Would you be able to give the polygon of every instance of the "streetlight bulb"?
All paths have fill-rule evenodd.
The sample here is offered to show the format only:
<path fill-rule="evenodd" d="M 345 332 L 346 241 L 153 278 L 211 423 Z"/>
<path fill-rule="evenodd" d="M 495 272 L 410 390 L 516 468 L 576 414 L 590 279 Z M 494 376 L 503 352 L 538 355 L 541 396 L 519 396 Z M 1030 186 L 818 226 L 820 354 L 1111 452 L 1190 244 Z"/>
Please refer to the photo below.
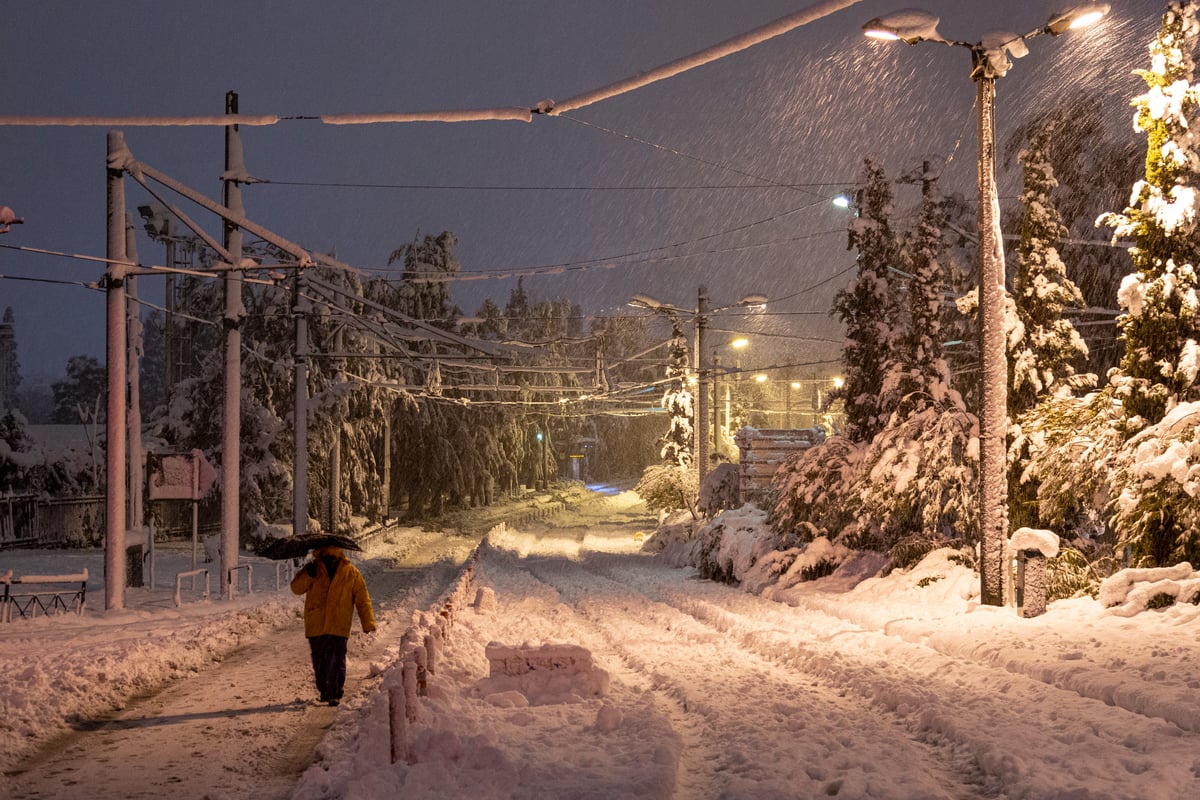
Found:
<path fill-rule="evenodd" d="M 793 381 L 790 385 L 790 388 L 795 389 L 797 390 L 801 388 L 801 383 L 797 381 Z"/>
<path fill-rule="evenodd" d="M 745 338 L 737 338 L 729 343 L 729 346 L 735 349 L 743 349 L 749 345 L 749 340 Z"/>
<path fill-rule="evenodd" d="M 851 202 L 849 197 L 843 194 L 837 196 L 832 199 L 832 204 L 836 207 L 844 209 L 849 208 Z M 874 38 L 884 38 L 886 37 L 878 36 Z M 869 32 L 867 35 L 871 35 Z"/>
<path fill-rule="evenodd" d="M 865 35 L 871 38 L 890 41 L 898 40 L 899 36 L 893 32 L 876 28 L 865 29 Z"/>
<path fill-rule="evenodd" d="M 1056 36 L 1067 31 L 1082 28 L 1095 23 L 1105 16 L 1111 8 L 1108 3 L 1084 3 L 1058 13 L 1051 17 L 1046 26 L 1044 31 Z"/>
<path fill-rule="evenodd" d="M 767 381 L 769 377 L 765 374 L 761 373 L 754 376 L 754 380 L 759 383 L 763 383 Z"/>
<path fill-rule="evenodd" d="M 840 376 L 835 376 L 833 380 L 834 387 L 838 389 L 842 388 L 844 385 L 844 378 Z"/>

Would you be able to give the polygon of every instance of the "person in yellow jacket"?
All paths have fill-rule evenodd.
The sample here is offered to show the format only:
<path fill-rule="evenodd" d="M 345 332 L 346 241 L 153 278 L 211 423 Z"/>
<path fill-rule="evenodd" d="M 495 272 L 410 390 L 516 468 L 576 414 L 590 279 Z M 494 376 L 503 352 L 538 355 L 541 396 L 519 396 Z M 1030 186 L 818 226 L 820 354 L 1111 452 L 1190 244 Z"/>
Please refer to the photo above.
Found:
<path fill-rule="evenodd" d="M 321 701 L 335 707 L 341 701 L 346 675 L 347 645 L 356 609 L 363 633 L 372 633 L 376 627 L 372 606 L 365 582 L 359 570 L 346 558 L 341 547 L 327 546 L 313 551 L 313 558 L 296 574 L 291 583 L 291 590 L 298 595 L 305 595 L 304 619 L 305 635 L 309 641 L 313 670 Z"/>

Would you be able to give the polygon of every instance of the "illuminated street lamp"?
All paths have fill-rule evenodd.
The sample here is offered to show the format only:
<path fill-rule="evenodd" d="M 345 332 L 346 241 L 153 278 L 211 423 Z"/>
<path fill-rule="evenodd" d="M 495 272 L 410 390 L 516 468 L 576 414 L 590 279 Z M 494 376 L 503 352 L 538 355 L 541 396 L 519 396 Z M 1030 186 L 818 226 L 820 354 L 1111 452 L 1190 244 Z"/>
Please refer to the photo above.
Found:
<path fill-rule="evenodd" d="M 1009 57 L 1018 58 L 1028 53 L 1024 41 L 1042 34 L 1056 35 L 1095 22 L 1109 10 L 1108 4 L 1087 2 L 1052 16 L 1046 25 L 1022 35 L 992 33 L 975 43 L 942 39 L 937 32 L 938 16 L 919 10 L 906 10 L 873 19 L 863 26 L 866 35 L 877 39 L 900 40 L 910 44 L 928 41 L 969 49 L 972 57 L 971 77 L 977 84 L 980 279 L 979 298 L 981 370 L 979 515 L 981 548 L 981 602 L 988 605 L 1003 605 L 1002 561 L 1007 532 L 1006 435 L 1007 369 L 1003 316 L 1005 289 L 1005 271 L 995 179 L 995 149 L 994 112 L 996 78 L 1003 77 L 1011 66 Z"/>
<path fill-rule="evenodd" d="M 762 309 L 769 300 L 762 294 L 751 294 L 730 305 L 710 309 L 707 287 L 701 285 L 698 289 L 698 301 L 696 309 L 686 309 L 663 303 L 644 295 L 633 295 L 628 304 L 633 307 L 644 308 L 676 318 L 681 315 L 693 317 L 695 325 L 695 361 L 699 379 L 698 404 L 694 420 L 694 438 L 696 445 L 696 458 L 699 482 L 703 480 L 708 468 L 709 446 L 708 415 L 708 386 L 713 374 L 707 363 L 705 336 L 708 315 L 738 307 Z"/>

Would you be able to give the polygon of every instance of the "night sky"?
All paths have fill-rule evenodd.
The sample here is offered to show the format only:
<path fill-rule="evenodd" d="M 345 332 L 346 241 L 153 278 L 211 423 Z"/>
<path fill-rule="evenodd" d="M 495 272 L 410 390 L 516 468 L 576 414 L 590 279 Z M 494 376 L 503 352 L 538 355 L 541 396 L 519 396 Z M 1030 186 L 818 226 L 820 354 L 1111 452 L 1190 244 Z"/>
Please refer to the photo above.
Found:
<path fill-rule="evenodd" d="M 535 117 L 533 122 L 426 123 L 336 127 L 305 120 L 242 130 L 249 173 L 274 182 L 245 187 L 246 214 L 284 236 L 370 272 L 385 270 L 388 254 L 417 235 L 454 231 L 466 274 L 570 264 L 560 275 L 527 277 L 524 286 L 536 298 L 571 298 L 591 314 L 621 309 L 635 292 L 688 308 L 705 282 L 717 306 L 754 292 L 777 298 L 764 317 L 713 321 L 716 329 L 746 327 L 774 334 L 755 343 L 765 364 L 836 360 L 841 332 L 827 314 L 834 292 L 848 281 L 854 253 L 846 251 L 846 214 L 828 201 L 859 178 L 863 157 L 876 156 L 892 177 L 928 159 L 949 160 L 942 191 L 975 194 L 974 90 L 967 51 L 925 43 L 915 47 L 866 40 L 860 30 L 866 20 L 912 3 L 868 0 L 735 56 L 561 117 Z M 309 0 L 184 3 L 113 0 L 100 4 L 46 0 L 7 4 L 0 18 L 0 115 L 190 115 L 223 113 L 225 91 L 236 90 L 243 114 L 307 115 L 531 106 L 544 98 L 562 99 L 629 77 L 812 5 L 812 0 L 528 0 L 424 0 L 328 3 Z M 105 128 L 0 127 L 0 201 L 26 220 L 0 242 L 98 256 L 105 251 Z M 1033 112 L 1076 92 L 1103 93 L 1117 130 L 1133 138 L 1127 101 L 1144 86 L 1131 72 L 1148 64 L 1147 49 L 1167 4 L 1162 0 L 1114 0 L 1109 18 L 1090 31 L 1037 39 L 998 88 L 999 138 Z M 104 295 L 81 287 L 0 279 L 0 307 L 13 306 L 22 373 L 28 380 L 59 377 L 72 354 L 103 356 Z M 124 128 L 134 156 L 219 200 L 224 138 L 220 128 Z M 1049 0 L 939 1 L 922 6 L 940 16 L 943 37 L 975 41 L 991 29 L 1030 32 L 1063 6 Z M 97 263 L 0 249 L 0 275 L 91 282 L 103 274 Z M 515 280 L 481 279 L 455 283 L 453 298 L 470 315 L 486 296 L 504 304 Z M 162 264 L 163 246 L 139 236 L 140 262 Z M 161 303 L 162 281 L 141 280 L 141 294 Z M 151 198 L 127 180 L 129 210 Z M 916 190 L 901 189 L 897 211 L 916 203 Z M 1001 183 L 1001 195 L 1015 195 L 1014 174 Z M 214 218 L 185 203 L 217 235 Z"/>

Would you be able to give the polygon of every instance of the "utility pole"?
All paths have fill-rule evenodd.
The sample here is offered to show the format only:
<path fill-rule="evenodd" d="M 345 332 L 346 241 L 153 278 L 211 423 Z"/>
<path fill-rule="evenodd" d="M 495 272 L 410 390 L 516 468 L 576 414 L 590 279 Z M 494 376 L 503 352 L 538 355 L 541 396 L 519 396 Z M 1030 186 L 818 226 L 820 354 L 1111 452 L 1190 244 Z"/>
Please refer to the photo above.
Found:
<path fill-rule="evenodd" d="M 328 510 L 329 531 L 336 532 L 338 528 L 340 506 L 341 476 L 341 464 L 342 420 L 339 415 L 335 420 L 330 452 Z M 340 383 L 343 379 L 341 368 L 343 362 L 341 356 L 343 352 L 343 326 L 339 325 L 334 334 L 334 351 L 339 354 L 336 361 L 337 367 L 336 380 Z"/>
<path fill-rule="evenodd" d="M 707 364 L 706 330 L 709 299 L 707 287 L 701 285 L 698 289 L 697 313 L 695 323 L 695 333 L 697 352 L 698 390 L 698 405 L 694 420 L 694 436 L 696 443 L 698 483 L 702 483 L 708 470 L 709 448 L 708 422 L 709 386 L 711 371 Z"/>
<path fill-rule="evenodd" d="M 107 137 L 107 220 L 106 251 L 108 266 L 104 281 L 106 293 L 106 370 L 107 374 L 106 473 L 105 610 L 123 609 L 126 577 L 125 550 L 126 508 L 125 490 L 126 444 L 125 436 L 126 344 L 126 301 L 123 283 L 126 274 L 124 160 L 128 156 L 121 130 L 109 130 Z"/>
<path fill-rule="evenodd" d="M 294 387 L 294 458 L 293 481 L 293 536 L 307 533 L 308 510 L 307 505 L 307 474 L 308 464 L 307 441 L 307 373 L 309 352 L 307 327 L 308 301 L 304 294 L 304 281 L 303 270 L 297 270 L 295 276 L 295 294 L 293 308 L 295 324 Z"/>
<path fill-rule="evenodd" d="M 128 432 L 128 474 L 129 478 L 128 515 L 128 524 L 131 530 L 141 531 L 144 525 L 143 509 L 144 471 L 144 456 L 142 444 L 142 420 L 140 410 L 140 359 L 142 352 L 142 331 L 136 276 L 130 275 L 124 280 L 127 299 L 127 363 L 129 398 L 127 426 Z M 134 264 L 138 262 L 135 232 L 132 215 L 127 212 L 125 216 L 126 259 Z"/>
<path fill-rule="evenodd" d="M 234 571 L 238 565 L 239 529 L 241 348 L 241 326 L 244 315 L 240 266 L 242 247 L 242 233 L 240 228 L 225 220 L 223 244 L 233 263 L 224 278 L 225 299 L 224 332 L 224 408 L 222 438 L 221 501 L 221 578 L 224 598 L 231 600 L 235 593 Z M 245 172 L 238 125 L 227 125 L 225 129 L 225 172 L 223 176 L 223 203 L 229 211 L 239 216 L 244 215 L 240 184 Z M 226 93 L 226 115 L 238 114 L 238 95 L 231 91 Z"/>

